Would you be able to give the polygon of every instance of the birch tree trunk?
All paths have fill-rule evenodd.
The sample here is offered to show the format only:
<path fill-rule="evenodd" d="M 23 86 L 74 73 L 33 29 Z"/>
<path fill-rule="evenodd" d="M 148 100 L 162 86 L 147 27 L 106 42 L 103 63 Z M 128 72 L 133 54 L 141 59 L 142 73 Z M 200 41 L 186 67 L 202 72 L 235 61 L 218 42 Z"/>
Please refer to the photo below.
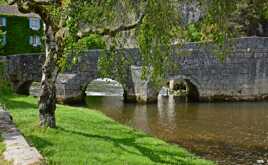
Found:
<path fill-rule="evenodd" d="M 45 26 L 45 34 L 46 38 L 45 42 L 46 48 L 46 56 L 45 61 L 42 67 L 42 72 L 41 89 L 40 96 L 38 104 L 39 111 L 40 125 L 42 127 L 46 127 L 55 128 L 56 126 L 55 109 L 56 111 L 56 88 L 55 84 L 57 77 L 58 73 L 57 60 L 57 52 L 58 48 L 55 39 L 55 34 L 50 26 Z"/>

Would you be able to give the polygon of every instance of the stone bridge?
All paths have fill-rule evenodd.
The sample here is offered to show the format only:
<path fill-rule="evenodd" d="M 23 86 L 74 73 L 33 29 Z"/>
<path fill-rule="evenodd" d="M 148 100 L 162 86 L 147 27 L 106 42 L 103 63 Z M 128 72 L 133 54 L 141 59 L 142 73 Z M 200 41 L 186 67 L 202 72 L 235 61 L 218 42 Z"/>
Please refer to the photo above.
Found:
<path fill-rule="evenodd" d="M 212 44 L 192 43 L 187 44 L 181 48 L 174 48 L 174 61 L 179 66 L 177 70 L 169 73 L 166 82 L 174 82 L 183 81 L 187 83 L 190 88 L 189 96 L 193 98 L 193 100 L 206 101 L 222 100 L 225 101 L 239 101 L 262 100 L 268 98 L 268 38 L 257 37 L 238 38 L 229 43 L 232 47 L 228 48 L 228 54 L 222 62 L 216 57 L 218 53 L 211 49 Z M 80 56 L 77 64 L 73 66 L 67 71 L 59 75 L 57 82 L 57 97 L 59 101 L 66 102 L 79 100 L 84 96 L 86 86 L 93 80 L 98 78 L 98 71 L 97 64 L 100 52 L 99 50 L 91 50 Z M 32 82 L 38 82 L 41 78 L 41 65 L 44 59 L 43 55 L 29 54 L 25 55 L 15 55 L 6 57 L 2 57 L 0 61 L 6 61 L 6 72 L 15 90 L 19 93 L 28 94 Z M 160 90 L 150 85 L 150 80 L 141 80 L 141 68 L 137 59 L 139 53 L 137 49 L 126 49 L 124 52 L 130 54 L 134 62 L 125 68 L 128 74 L 122 83 L 124 90 L 125 100 L 131 101 L 146 102 L 155 101 Z"/>

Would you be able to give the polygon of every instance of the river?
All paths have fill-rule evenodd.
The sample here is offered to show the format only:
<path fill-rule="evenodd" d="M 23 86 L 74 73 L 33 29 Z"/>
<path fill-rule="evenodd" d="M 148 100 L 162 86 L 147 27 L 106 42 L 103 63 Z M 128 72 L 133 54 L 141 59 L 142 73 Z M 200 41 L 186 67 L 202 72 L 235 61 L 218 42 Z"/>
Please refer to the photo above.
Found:
<path fill-rule="evenodd" d="M 191 152 L 206 159 L 213 160 L 220 165 L 250 165 L 257 164 L 257 162 L 268 165 L 268 102 L 238 102 L 232 103 L 228 102 L 208 103 L 186 103 L 176 97 L 171 96 L 163 97 L 159 96 L 158 103 L 145 105 L 133 104 L 127 104 L 122 101 L 123 88 L 117 83 L 108 79 L 103 80 L 97 79 L 90 84 L 87 89 L 87 94 L 92 96 L 86 97 L 86 104 L 90 109 L 94 109 L 102 112 L 116 121 L 142 131 L 171 143 L 184 147 Z"/>
<path fill-rule="evenodd" d="M 186 148 L 190 151 L 200 156 L 217 162 L 221 165 L 252 165 L 262 160 L 268 163 L 268 102 L 253 102 L 249 103 L 245 102 L 231 103 L 187 103 L 181 102 L 172 97 L 160 97 L 157 104 L 142 105 L 132 104 L 124 104 L 121 97 L 111 97 L 91 96 L 86 99 L 87 106 L 92 109 L 102 112 L 108 116 L 121 123 L 143 131 L 171 143 L 177 144 Z"/>

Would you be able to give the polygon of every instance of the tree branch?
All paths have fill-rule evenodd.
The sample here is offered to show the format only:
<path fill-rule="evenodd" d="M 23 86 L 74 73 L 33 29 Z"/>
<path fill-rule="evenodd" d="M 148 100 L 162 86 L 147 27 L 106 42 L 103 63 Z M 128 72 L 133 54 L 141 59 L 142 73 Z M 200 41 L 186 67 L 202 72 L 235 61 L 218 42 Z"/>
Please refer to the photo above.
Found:
<path fill-rule="evenodd" d="M 60 4 L 61 3 L 60 0 L 29 0 L 29 2 L 32 2 L 39 5 L 45 5 Z M 17 0 L 6 0 L 9 5 L 13 5 L 19 1 Z"/>
<path fill-rule="evenodd" d="M 142 23 L 145 16 L 145 12 L 142 12 L 139 17 L 134 23 L 126 25 L 123 24 L 113 29 L 109 28 L 91 28 L 89 27 L 79 31 L 77 34 L 78 37 L 81 38 L 88 36 L 91 34 L 96 34 L 104 36 L 106 35 L 111 36 L 115 36 L 117 33 L 125 31 L 128 31 L 135 28 Z"/>
<path fill-rule="evenodd" d="M 19 11 L 23 13 L 34 13 L 38 14 L 45 23 L 46 24 L 52 27 L 55 32 L 60 28 L 54 23 L 54 22 L 50 16 L 48 11 L 43 5 L 46 3 L 43 2 L 47 2 L 47 6 L 49 2 L 51 6 L 53 4 L 51 4 L 53 0 L 49 0 L 43 1 L 45 0 L 40 1 L 36 0 L 12 0 L 12 3 L 10 4 L 16 4 L 18 8 Z M 58 3 L 58 0 L 57 1 Z"/>
<path fill-rule="evenodd" d="M 39 5 L 54 5 L 52 4 L 56 5 L 54 4 L 61 5 L 61 0 L 32 0 L 33 2 Z"/>
<path fill-rule="evenodd" d="M 6 0 L 7 4 L 9 5 L 13 5 L 18 1 L 16 0 Z"/>
<path fill-rule="evenodd" d="M 50 5 L 54 4 L 58 2 L 58 0 L 32 0 L 35 4 L 42 5 Z"/>

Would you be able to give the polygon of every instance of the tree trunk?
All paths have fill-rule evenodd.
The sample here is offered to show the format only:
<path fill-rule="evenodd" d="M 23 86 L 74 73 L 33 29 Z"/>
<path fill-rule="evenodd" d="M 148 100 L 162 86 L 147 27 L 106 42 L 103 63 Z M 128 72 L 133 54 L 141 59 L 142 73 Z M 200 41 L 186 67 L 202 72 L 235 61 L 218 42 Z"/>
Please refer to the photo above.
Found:
<path fill-rule="evenodd" d="M 58 49 L 55 40 L 55 34 L 50 26 L 45 26 L 45 30 L 46 40 L 45 42 L 46 46 L 46 56 L 45 61 L 42 67 L 42 72 L 41 89 L 39 101 L 38 103 L 39 109 L 40 126 L 42 127 L 46 127 L 55 128 L 56 126 L 55 109 L 56 111 L 56 87 L 55 85 L 58 73 L 57 60 L 57 51 Z"/>

